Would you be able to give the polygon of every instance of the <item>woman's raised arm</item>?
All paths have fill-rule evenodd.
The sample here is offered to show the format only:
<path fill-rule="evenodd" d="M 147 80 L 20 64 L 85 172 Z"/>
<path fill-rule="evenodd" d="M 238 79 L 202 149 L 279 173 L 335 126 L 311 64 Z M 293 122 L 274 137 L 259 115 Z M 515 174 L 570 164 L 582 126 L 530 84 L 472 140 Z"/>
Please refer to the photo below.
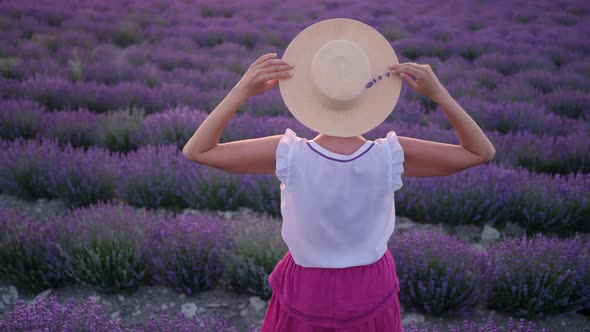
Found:
<path fill-rule="evenodd" d="M 183 154 L 187 159 L 226 171 L 237 173 L 273 173 L 275 166 L 275 152 L 279 141 L 282 135 L 277 135 L 224 143 L 220 144 L 219 140 L 223 131 L 233 115 L 242 104 L 250 97 L 262 93 L 277 85 L 279 79 L 287 79 L 291 77 L 289 70 L 294 68 L 279 59 L 273 59 L 278 55 L 274 53 L 261 56 L 252 64 L 242 78 L 216 108 L 208 116 L 198 128 L 183 148 Z"/>
<path fill-rule="evenodd" d="M 456 101 L 438 80 L 429 65 L 421 65 L 413 63 L 392 66 L 393 72 L 398 74 L 419 94 L 432 98 L 440 107 L 455 130 L 460 141 L 460 145 L 441 143 L 400 136 L 399 141 L 404 151 L 404 176 L 440 176 L 449 175 L 491 160 L 495 154 L 495 148 L 488 138 L 478 125 Z"/>

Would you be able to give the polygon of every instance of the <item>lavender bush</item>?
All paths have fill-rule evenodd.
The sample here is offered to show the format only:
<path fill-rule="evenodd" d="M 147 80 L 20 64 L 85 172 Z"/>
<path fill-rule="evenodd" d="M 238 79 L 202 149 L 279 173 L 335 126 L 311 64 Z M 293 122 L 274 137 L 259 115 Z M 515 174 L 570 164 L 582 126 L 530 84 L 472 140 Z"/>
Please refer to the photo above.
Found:
<path fill-rule="evenodd" d="M 104 201 L 114 198 L 117 182 L 120 177 L 119 163 L 120 155 L 111 155 L 108 150 L 93 147 L 85 151 L 78 149 L 74 149 L 69 143 L 59 155 L 58 168 L 54 176 L 53 181 L 57 196 L 65 200 L 70 207 L 74 207 L 87 206 L 95 202 Z"/>
<path fill-rule="evenodd" d="M 114 291 L 122 289 L 135 287 L 147 279 L 146 274 L 148 269 L 144 239 L 147 235 L 151 225 L 157 223 L 157 219 L 153 214 L 149 214 L 142 210 L 137 211 L 129 206 L 110 203 L 99 203 L 84 209 L 75 209 L 60 219 L 56 227 L 62 230 L 57 246 L 61 254 L 68 261 L 67 275 L 80 284 L 103 291 Z"/>
<path fill-rule="evenodd" d="M 245 104 L 243 112 L 249 114 L 255 115 L 260 117 L 263 116 L 268 116 L 272 117 L 275 116 L 284 115 L 286 110 L 281 96 L 278 90 L 273 92 L 272 90 L 267 93 L 259 95 L 253 97 L 248 99 Z"/>
<path fill-rule="evenodd" d="M 531 238 L 511 239 L 495 245 L 488 251 L 491 255 L 492 296 L 493 300 L 488 306 L 521 317 L 541 317 L 590 307 L 590 288 L 586 282 L 588 277 L 588 255 L 581 250 L 588 248 L 588 238 L 577 234 L 572 238 L 563 240 L 544 236 L 537 234 Z"/>
<path fill-rule="evenodd" d="M 587 117 L 590 109 L 590 98 L 587 92 L 573 91 L 563 88 L 559 88 L 544 96 L 543 100 L 548 106 L 549 110 L 560 115 L 572 118 L 580 118 Z"/>
<path fill-rule="evenodd" d="M 555 65 L 543 55 L 531 54 L 513 54 L 491 53 L 486 53 L 474 60 L 474 64 L 477 66 L 481 66 L 495 70 L 507 76 L 510 76 L 520 71 L 533 69 L 552 70 Z"/>
<path fill-rule="evenodd" d="M 0 76 L 12 79 L 19 79 L 18 75 L 14 72 L 14 68 L 22 62 L 23 61 L 19 58 L 13 57 L 5 57 L 1 58 L 0 59 Z"/>
<path fill-rule="evenodd" d="M 149 267 L 152 284 L 163 284 L 173 287 L 178 293 L 193 294 L 199 291 L 212 288 L 216 286 L 224 272 L 224 266 L 220 255 L 223 249 L 229 245 L 228 236 L 228 226 L 221 220 L 184 214 L 180 215 L 169 214 L 162 219 L 160 223 L 151 228 L 147 246 L 150 250 L 149 259 Z"/>
<path fill-rule="evenodd" d="M 68 299 L 64 303 L 60 303 L 54 293 L 46 299 L 35 301 L 29 304 L 21 299 L 17 300 L 13 309 L 0 317 L 0 330 L 5 331 L 84 331 L 88 330 L 99 332 L 138 332 L 143 331 L 166 332 L 173 330 L 180 332 L 191 332 L 195 331 L 204 332 L 237 332 L 236 328 L 218 314 L 202 316 L 195 316 L 190 319 L 185 318 L 182 313 L 178 313 L 172 320 L 167 312 L 163 312 L 159 318 L 152 317 L 146 325 L 140 328 L 124 328 L 118 320 L 111 320 L 103 313 L 101 305 L 90 299 L 80 304 L 75 304 L 72 299 Z"/>
<path fill-rule="evenodd" d="M 590 198 L 583 194 L 588 186 L 589 178 L 581 174 L 571 174 L 567 176 L 551 175 L 541 174 L 532 178 L 526 178 L 527 171 L 521 170 L 511 174 L 518 189 L 511 192 L 508 199 L 517 207 L 510 210 L 509 215 L 509 220 L 517 220 L 530 233 L 544 231 L 551 231 L 563 235 L 570 235 L 578 230 L 587 232 L 590 228 L 586 220 L 590 214 Z M 546 189 L 550 182 L 553 186 L 551 195 Z M 519 173 L 526 177 L 518 177 Z"/>
<path fill-rule="evenodd" d="M 247 206 L 247 201 L 246 197 L 253 194 L 250 192 L 246 191 L 239 175 L 223 171 L 213 168 L 191 162 L 185 159 L 178 173 L 179 180 L 178 191 L 179 198 L 187 205 L 197 209 L 224 210 L 236 210 L 241 206 Z"/>
<path fill-rule="evenodd" d="M 93 146 L 98 145 L 97 136 L 99 130 L 98 123 L 98 114 L 85 110 L 79 110 L 77 111 L 66 111 L 51 113 L 51 116 L 46 116 L 41 133 L 43 137 L 57 140 L 60 144 L 63 147 L 69 144 L 75 147 L 80 147 L 87 148 Z"/>
<path fill-rule="evenodd" d="M 58 302 L 55 294 L 51 294 L 48 299 L 40 301 L 35 301 L 30 304 L 21 300 L 17 300 L 13 309 L 4 316 L 0 317 L 0 330 L 5 331 L 76 331 L 88 330 L 104 332 L 119 331 L 123 331 L 119 322 L 108 319 L 102 312 L 100 305 L 90 299 L 81 305 L 76 305 L 72 299 L 68 299 L 64 304 Z"/>
<path fill-rule="evenodd" d="M 110 112 L 107 112 L 104 117 L 100 117 L 98 127 L 97 140 L 101 146 L 111 151 L 129 152 L 134 151 L 141 145 L 146 144 L 138 139 L 139 133 L 144 129 L 144 113 L 143 109 L 129 108 L 128 109 Z"/>
<path fill-rule="evenodd" d="M 57 191 L 55 187 L 55 176 L 59 170 L 58 166 L 60 159 L 60 151 L 56 142 L 45 139 L 41 139 L 41 143 L 31 140 L 26 140 L 18 139 L 13 142 L 3 141 L 1 143 L 2 148 L 0 152 L 0 185 L 2 192 L 11 194 L 27 200 L 32 200 L 40 198 L 52 198 L 57 197 Z"/>
<path fill-rule="evenodd" d="M 160 319 L 151 318 L 147 325 L 145 326 L 145 330 L 159 332 L 166 332 L 172 330 L 179 332 L 229 332 L 237 332 L 237 329 L 228 322 L 219 314 L 203 316 L 197 315 L 190 319 L 185 318 L 183 313 L 178 313 L 174 319 L 170 319 L 169 314 L 165 312 L 161 314 Z"/>
<path fill-rule="evenodd" d="M 245 187 L 244 191 L 247 192 L 245 206 L 249 207 L 256 211 L 262 211 L 274 217 L 281 217 L 280 202 L 280 189 L 281 183 L 275 176 L 253 175 L 243 175 L 241 178 L 241 183 Z"/>
<path fill-rule="evenodd" d="M 154 145 L 163 144 L 174 144 L 181 150 L 207 116 L 205 112 L 198 112 L 187 107 L 169 109 L 165 112 L 149 115 L 143 121 L 142 130 L 138 132 L 138 140 L 143 144 L 150 144 Z"/>
<path fill-rule="evenodd" d="M 477 96 L 481 94 L 482 90 L 479 82 L 475 79 L 471 78 L 464 81 L 457 81 L 449 82 L 446 86 L 447 90 L 452 92 L 453 98 L 467 98 Z M 422 102 L 430 109 L 434 109 L 439 106 L 430 98 L 422 96 L 426 100 Z"/>
<path fill-rule="evenodd" d="M 183 198 L 179 192 L 180 184 L 178 176 L 178 170 L 182 164 L 187 163 L 180 150 L 175 146 L 152 146 L 148 145 L 141 148 L 122 159 L 120 165 L 121 175 L 116 195 L 132 205 L 151 208 L 162 207 L 185 207 Z"/>
<path fill-rule="evenodd" d="M 471 321 L 463 321 L 461 325 L 444 328 L 440 331 L 459 332 L 528 332 L 533 331 L 544 332 L 548 332 L 547 328 L 538 329 L 532 321 L 525 322 L 524 318 L 516 322 L 511 316 L 505 327 L 498 324 L 493 317 L 482 323 L 478 323 Z M 413 320 L 412 322 L 407 330 L 409 332 L 439 332 L 439 328 L 437 324 L 430 328 L 418 328 Z"/>
<path fill-rule="evenodd" d="M 399 235 L 390 246 L 396 265 L 400 286 L 404 291 L 399 293 L 400 301 L 406 305 L 434 315 L 439 315 L 455 313 L 462 315 L 469 314 L 473 307 L 482 301 L 486 301 L 488 293 L 486 276 L 489 268 L 487 264 L 485 255 L 456 239 L 436 230 L 422 231 L 413 230 Z"/>
<path fill-rule="evenodd" d="M 587 294 L 590 294 L 590 264 L 586 264 L 590 259 L 590 239 L 586 234 L 586 239 L 579 249 L 578 261 L 576 265 L 577 269 L 577 273 L 575 275 L 575 281 L 578 288 L 578 299 L 580 303 L 587 303 L 579 312 L 585 315 L 590 315 L 590 296 Z"/>
<path fill-rule="evenodd" d="M 270 299 L 272 295 L 272 289 L 268 282 L 268 278 L 278 262 L 283 258 L 288 249 L 280 236 L 280 224 L 270 221 L 249 222 L 245 225 L 239 225 L 233 228 L 231 236 L 233 246 L 228 250 L 224 250 L 223 257 L 226 272 L 222 281 L 226 288 L 238 292 L 246 292 L 257 295 L 266 300 Z M 256 238 L 256 243 L 251 240 Z"/>
<path fill-rule="evenodd" d="M 483 97 L 492 102 L 523 102 L 541 100 L 543 97 L 542 93 L 537 89 L 527 84 L 523 84 L 517 80 L 510 80 L 506 79 L 504 83 L 498 87 L 493 91 L 485 93 Z"/>
<path fill-rule="evenodd" d="M 14 140 L 17 138 L 27 139 L 36 137 L 42 127 L 45 117 L 45 111 L 38 103 L 31 101 L 10 99 L 6 100 L 0 101 L 0 137 L 9 140 Z"/>
<path fill-rule="evenodd" d="M 215 88 L 219 88 L 224 89 L 229 91 L 241 78 L 242 76 L 225 68 L 212 68 L 206 72 L 201 74 L 201 76 L 198 80 L 199 86 L 201 90 L 206 90 Z"/>
<path fill-rule="evenodd" d="M 37 293 L 49 288 L 56 288 L 72 281 L 65 272 L 67 262 L 60 255 L 55 245 L 60 229 L 51 223 L 40 220 L 34 220 L 10 209 L 0 208 L 0 274 L 18 286 L 22 290 L 29 293 Z"/>

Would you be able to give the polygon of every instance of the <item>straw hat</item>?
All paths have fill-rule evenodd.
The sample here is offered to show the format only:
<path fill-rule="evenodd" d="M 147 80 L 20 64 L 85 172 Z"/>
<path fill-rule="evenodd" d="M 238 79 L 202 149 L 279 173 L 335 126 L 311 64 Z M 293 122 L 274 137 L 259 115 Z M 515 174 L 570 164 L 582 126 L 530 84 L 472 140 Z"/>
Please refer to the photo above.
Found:
<path fill-rule="evenodd" d="M 287 107 L 296 119 L 309 128 L 317 132 L 331 136 L 348 137 L 361 135 L 371 130 L 383 122 L 392 111 L 398 100 L 401 89 L 401 78 L 391 73 L 389 66 L 399 63 L 397 56 L 386 38 L 369 25 L 356 20 L 345 18 L 335 18 L 318 22 L 306 28 L 295 37 L 288 46 L 282 58 L 288 63 L 295 65 L 291 79 L 279 80 L 280 92 Z"/>

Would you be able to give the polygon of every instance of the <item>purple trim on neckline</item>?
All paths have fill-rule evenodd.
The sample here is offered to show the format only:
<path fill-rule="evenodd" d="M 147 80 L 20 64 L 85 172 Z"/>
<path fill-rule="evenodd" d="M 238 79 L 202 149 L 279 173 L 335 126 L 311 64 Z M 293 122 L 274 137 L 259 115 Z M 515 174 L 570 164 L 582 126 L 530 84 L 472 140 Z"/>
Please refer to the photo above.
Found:
<path fill-rule="evenodd" d="M 360 157 L 366 153 L 374 146 L 374 142 L 370 142 L 370 144 L 368 148 L 357 156 L 351 159 L 347 160 L 342 160 L 331 157 L 326 155 L 314 148 L 310 143 L 308 140 L 307 145 L 307 146 L 320 155 L 328 159 L 341 162 L 349 162 L 354 160 Z"/>

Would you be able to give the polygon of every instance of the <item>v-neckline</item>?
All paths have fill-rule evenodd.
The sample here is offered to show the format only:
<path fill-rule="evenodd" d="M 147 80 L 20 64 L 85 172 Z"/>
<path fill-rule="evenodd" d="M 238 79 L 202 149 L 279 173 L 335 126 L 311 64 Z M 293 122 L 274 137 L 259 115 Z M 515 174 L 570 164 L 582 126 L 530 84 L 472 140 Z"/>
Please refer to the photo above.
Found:
<path fill-rule="evenodd" d="M 368 146 L 370 146 L 373 142 L 368 140 L 360 147 L 354 152 L 353 153 L 348 155 L 346 154 L 341 154 L 330 151 L 327 149 L 323 147 L 316 142 L 311 140 L 308 140 L 308 144 L 309 144 L 314 148 L 322 153 L 331 157 L 340 158 L 353 158 L 364 152 Z"/>

